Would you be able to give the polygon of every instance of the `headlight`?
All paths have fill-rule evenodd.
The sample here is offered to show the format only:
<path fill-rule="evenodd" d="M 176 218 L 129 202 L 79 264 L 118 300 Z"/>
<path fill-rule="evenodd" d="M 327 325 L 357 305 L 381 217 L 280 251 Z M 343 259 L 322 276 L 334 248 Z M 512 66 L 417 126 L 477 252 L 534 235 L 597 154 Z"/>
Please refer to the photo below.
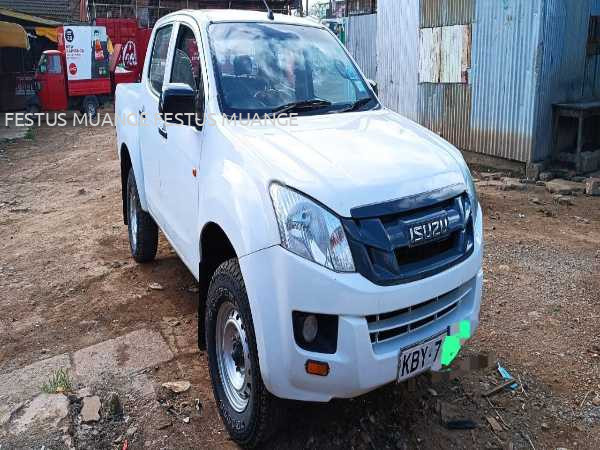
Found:
<path fill-rule="evenodd" d="M 334 215 L 313 201 L 293 190 L 274 183 L 270 187 L 270 192 L 278 224 L 283 247 L 292 252 L 316 263 L 338 272 L 355 272 L 354 264 L 346 236 L 339 219 Z"/>
<path fill-rule="evenodd" d="M 468 166 L 464 162 L 463 174 L 467 188 L 467 191 L 469 198 L 471 209 L 473 216 L 473 225 L 477 217 L 478 209 L 478 201 L 476 189 L 473 179 Z"/>

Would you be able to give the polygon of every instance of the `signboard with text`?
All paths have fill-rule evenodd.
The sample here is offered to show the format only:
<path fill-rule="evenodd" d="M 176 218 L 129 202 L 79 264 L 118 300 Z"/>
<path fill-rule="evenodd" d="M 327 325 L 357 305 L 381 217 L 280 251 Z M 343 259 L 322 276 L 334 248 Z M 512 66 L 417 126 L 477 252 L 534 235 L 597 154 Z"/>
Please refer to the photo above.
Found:
<path fill-rule="evenodd" d="M 109 61 L 109 54 L 107 40 L 107 36 L 105 27 L 92 26 L 63 26 L 63 38 L 66 60 L 68 80 L 85 80 L 103 78 L 109 78 L 109 73 L 108 67 Z"/>

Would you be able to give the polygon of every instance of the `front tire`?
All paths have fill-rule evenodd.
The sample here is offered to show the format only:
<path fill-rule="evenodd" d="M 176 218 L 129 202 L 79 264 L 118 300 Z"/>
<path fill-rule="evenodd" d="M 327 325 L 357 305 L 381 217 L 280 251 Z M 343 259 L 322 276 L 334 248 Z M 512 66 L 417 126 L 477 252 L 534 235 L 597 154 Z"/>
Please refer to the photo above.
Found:
<path fill-rule="evenodd" d="M 127 208 L 128 230 L 131 253 L 135 261 L 139 263 L 151 262 L 156 257 L 158 242 L 158 227 L 150 215 L 142 209 L 140 202 L 134 174 L 130 168 L 127 181 Z"/>
<path fill-rule="evenodd" d="M 208 293 L 205 320 L 206 339 L 210 373 L 214 396 L 221 417 L 227 430 L 234 441 L 244 447 L 253 448 L 264 442 L 276 431 L 278 423 L 282 418 L 281 400 L 269 393 L 263 383 L 260 370 L 254 329 L 246 290 L 237 259 L 233 258 L 221 264 L 213 274 Z"/>

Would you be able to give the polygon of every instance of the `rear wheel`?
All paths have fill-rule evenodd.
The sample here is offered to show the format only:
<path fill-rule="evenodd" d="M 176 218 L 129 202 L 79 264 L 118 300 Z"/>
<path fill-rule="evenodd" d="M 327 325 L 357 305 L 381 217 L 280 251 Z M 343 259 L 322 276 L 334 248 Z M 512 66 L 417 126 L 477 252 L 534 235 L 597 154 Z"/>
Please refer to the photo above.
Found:
<path fill-rule="evenodd" d="M 158 227 L 150 215 L 141 208 L 139 196 L 133 171 L 130 168 L 127 183 L 127 208 L 128 230 L 131 253 L 135 261 L 141 263 L 152 261 L 155 257 L 157 252 L 158 238 Z"/>
<path fill-rule="evenodd" d="M 28 105 L 27 106 L 26 113 L 27 115 L 31 115 L 36 114 L 40 112 L 40 109 L 38 104 L 33 103 Z"/>
<path fill-rule="evenodd" d="M 282 418 L 281 400 L 269 393 L 263 383 L 260 371 L 254 329 L 247 294 L 237 259 L 233 258 L 221 264 L 214 273 L 210 284 L 207 301 L 205 321 L 206 338 L 210 372 L 214 396 L 223 422 L 233 440 L 244 447 L 255 447 L 267 440 L 275 431 Z"/>
<path fill-rule="evenodd" d="M 99 102 L 97 97 L 92 95 L 93 96 L 87 96 L 83 99 L 82 106 L 82 112 L 90 117 L 90 118 L 95 119 L 97 115 L 97 111 L 99 106 Z"/>

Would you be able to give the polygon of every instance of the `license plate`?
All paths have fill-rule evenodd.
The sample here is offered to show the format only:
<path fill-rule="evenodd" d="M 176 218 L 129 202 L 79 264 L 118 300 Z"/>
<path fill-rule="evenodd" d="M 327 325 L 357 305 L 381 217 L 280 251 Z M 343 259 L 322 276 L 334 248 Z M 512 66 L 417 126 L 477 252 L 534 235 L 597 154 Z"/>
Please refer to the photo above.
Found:
<path fill-rule="evenodd" d="M 401 382 L 417 374 L 425 371 L 431 368 L 434 363 L 441 357 L 441 346 L 446 333 L 444 333 L 422 343 L 401 350 L 399 354 L 397 381 Z"/>

